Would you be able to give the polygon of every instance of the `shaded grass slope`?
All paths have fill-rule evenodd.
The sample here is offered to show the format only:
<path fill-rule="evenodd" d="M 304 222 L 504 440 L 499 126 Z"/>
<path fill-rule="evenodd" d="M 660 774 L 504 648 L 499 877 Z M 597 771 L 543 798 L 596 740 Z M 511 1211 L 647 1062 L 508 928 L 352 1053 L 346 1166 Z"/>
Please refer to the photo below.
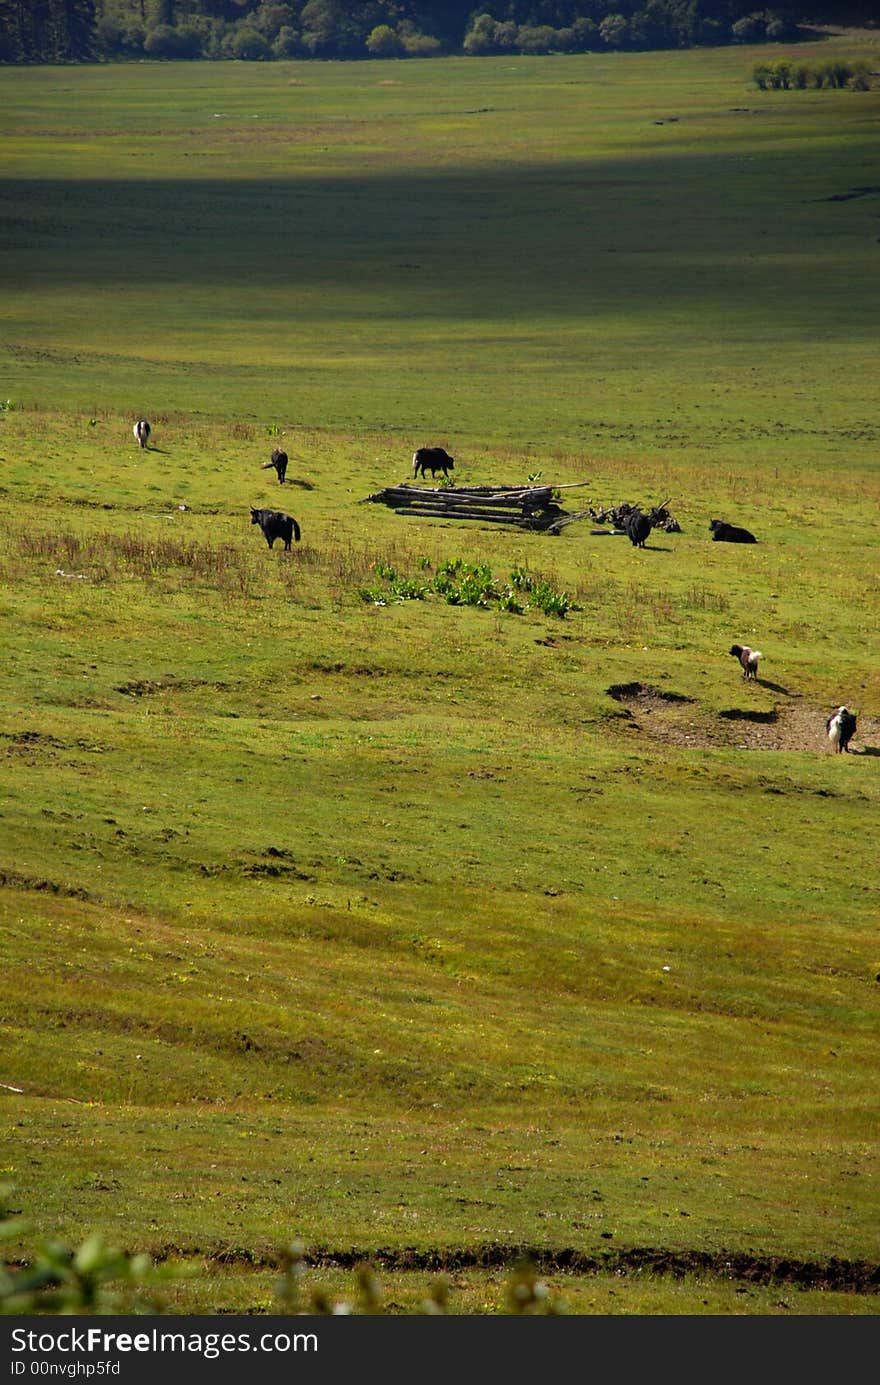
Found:
<path fill-rule="evenodd" d="M 161 64 L 5 74 L 3 372 L 13 397 L 85 409 L 180 410 L 225 418 L 233 399 L 238 417 L 354 431 L 389 429 L 413 446 L 451 429 L 465 447 L 480 442 L 587 449 L 624 457 L 643 450 L 851 467 L 877 452 L 864 369 L 876 319 L 877 194 L 872 168 L 877 92 L 758 92 L 749 84 L 750 53 L 737 49 L 688 53 L 441 61 L 442 83 L 426 86 L 421 64 L 238 64 L 232 84 L 226 67 Z"/>

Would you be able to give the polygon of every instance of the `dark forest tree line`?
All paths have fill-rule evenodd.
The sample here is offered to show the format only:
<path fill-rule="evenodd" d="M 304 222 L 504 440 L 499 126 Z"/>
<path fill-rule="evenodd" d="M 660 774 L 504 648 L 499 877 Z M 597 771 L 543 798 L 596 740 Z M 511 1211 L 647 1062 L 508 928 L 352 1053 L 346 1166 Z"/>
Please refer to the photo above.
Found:
<path fill-rule="evenodd" d="M 838 0 L 776 0 L 767 8 L 756 7 L 755 0 L 485 0 L 484 5 L 470 0 L 0 0 L 0 63 L 51 63 L 146 58 L 267 60 L 289 58 L 430 57 L 446 53 L 485 54 L 637 50 L 793 39 L 804 23 L 869 22 L 875 17 L 876 0 L 842 4 Z"/>

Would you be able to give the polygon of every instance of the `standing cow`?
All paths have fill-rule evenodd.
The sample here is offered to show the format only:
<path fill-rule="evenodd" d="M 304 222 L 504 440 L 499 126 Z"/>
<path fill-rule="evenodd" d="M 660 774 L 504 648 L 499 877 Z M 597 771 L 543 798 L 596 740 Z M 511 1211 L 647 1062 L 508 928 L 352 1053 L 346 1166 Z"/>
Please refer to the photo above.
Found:
<path fill-rule="evenodd" d="M 149 423 L 146 419 L 138 419 L 133 426 L 133 432 L 138 444 L 141 449 L 146 449 L 151 432 L 151 427 Z"/>
<path fill-rule="evenodd" d="M 422 448 L 416 450 L 413 456 L 413 464 L 414 476 L 425 476 L 429 469 L 433 478 L 437 471 L 442 471 L 444 477 L 448 476 L 449 471 L 454 469 L 454 459 L 441 447 Z"/>

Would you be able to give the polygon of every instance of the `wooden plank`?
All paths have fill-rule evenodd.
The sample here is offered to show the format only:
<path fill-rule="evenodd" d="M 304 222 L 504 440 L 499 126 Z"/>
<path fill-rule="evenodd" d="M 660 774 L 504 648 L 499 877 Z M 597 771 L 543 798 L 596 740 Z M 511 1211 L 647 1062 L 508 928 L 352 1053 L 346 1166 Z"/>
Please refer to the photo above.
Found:
<path fill-rule="evenodd" d="M 428 491 L 412 491 L 401 488 L 389 488 L 385 493 L 368 498 L 386 503 L 414 503 L 424 499 L 432 503 L 467 504 L 479 503 L 504 505 L 512 507 L 520 507 L 524 504 L 539 507 L 550 500 L 550 493 L 535 496 L 529 492 L 502 493 L 490 492 L 477 494 L 468 492 L 446 490 Z"/>
<path fill-rule="evenodd" d="M 524 515 L 523 507 L 517 504 L 513 505 L 507 504 L 497 505 L 486 502 L 473 502 L 469 504 L 450 502 L 433 502 L 420 500 L 416 502 L 406 502 L 399 508 L 418 509 L 428 504 L 431 508 L 440 508 L 453 513 L 467 513 L 477 511 L 490 511 L 503 514 L 508 513 L 512 515 Z"/>
<path fill-rule="evenodd" d="M 487 516 L 506 521 L 518 520 L 524 518 L 519 511 L 502 510 L 476 507 L 455 507 L 422 505 L 412 506 L 407 505 L 400 507 L 392 507 L 395 513 L 408 514 L 421 514 L 442 515 L 451 518 L 466 518 Z"/>
<path fill-rule="evenodd" d="M 530 528 L 537 527 L 532 519 L 499 513 L 495 511 L 476 511 L 456 512 L 443 509 L 417 509 L 408 506 L 393 510 L 394 513 L 410 517 L 436 517 L 454 521 L 469 521 L 505 523 L 519 527 Z"/>

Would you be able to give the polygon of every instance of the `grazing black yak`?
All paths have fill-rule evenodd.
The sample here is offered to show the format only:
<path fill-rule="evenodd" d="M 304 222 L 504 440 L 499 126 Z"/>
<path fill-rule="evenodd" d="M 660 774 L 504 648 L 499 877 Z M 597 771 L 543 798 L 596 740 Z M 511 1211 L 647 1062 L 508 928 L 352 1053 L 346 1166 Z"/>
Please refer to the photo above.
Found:
<path fill-rule="evenodd" d="M 448 476 L 449 471 L 454 469 L 454 459 L 441 447 L 423 448 L 416 449 L 413 459 L 414 476 L 425 475 L 429 469 L 433 478 L 437 471 L 442 471 L 444 476 Z"/>
<path fill-rule="evenodd" d="M 714 541 L 720 541 L 738 543 L 756 543 L 758 539 L 748 530 L 717 519 L 710 520 L 709 528 Z"/>
<path fill-rule="evenodd" d="M 826 731 L 835 753 L 848 752 L 849 742 L 855 734 L 857 726 L 857 718 L 846 706 L 841 705 L 837 710 L 826 722 Z"/>
<path fill-rule="evenodd" d="M 284 541 L 284 549 L 290 550 L 293 537 L 299 543 L 301 536 L 300 526 L 293 517 L 285 513 L 263 508 L 251 508 L 251 524 L 259 524 L 270 550 L 278 537 Z"/>
<path fill-rule="evenodd" d="M 140 448 L 146 449 L 151 431 L 151 427 L 148 421 L 144 419 L 138 419 L 133 426 L 133 432 Z"/>
<path fill-rule="evenodd" d="M 743 677 L 748 680 L 757 678 L 758 661 L 764 656 L 760 651 L 753 650 L 748 647 L 735 644 L 730 647 L 729 653 L 737 658 L 743 668 Z"/>

